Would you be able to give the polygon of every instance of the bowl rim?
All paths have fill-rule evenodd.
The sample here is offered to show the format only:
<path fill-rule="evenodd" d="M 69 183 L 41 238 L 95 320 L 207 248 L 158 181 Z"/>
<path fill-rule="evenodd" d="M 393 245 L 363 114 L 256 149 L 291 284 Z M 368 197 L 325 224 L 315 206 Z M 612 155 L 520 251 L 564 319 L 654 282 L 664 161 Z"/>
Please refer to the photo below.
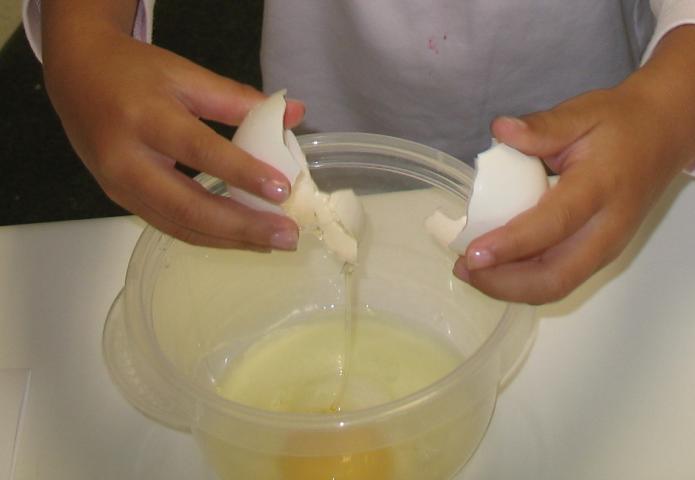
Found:
<path fill-rule="evenodd" d="M 462 377 L 472 376 L 488 362 L 509 331 L 517 309 L 527 307 L 521 304 L 505 303 L 503 312 L 490 334 L 474 352 L 452 371 L 432 384 L 409 395 L 387 403 L 355 411 L 338 412 L 334 414 L 274 412 L 253 407 L 226 399 L 199 385 L 185 379 L 158 346 L 152 323 L 148 321 L 135 323 L 135 316 L 125 315 L 126 330 L 141 329 L 137 344 L 154 364 L 150 365 L 177 394 L 186 396 L 195 405 L 204 404 L 206 408 L 216 413 L 254 424 L 270 426 L 276 429 L 307 429 L 322 430 L 357 426 L 376 421 L 381 422 L 390 417 L 397 416 L 444 395 L 456 387 Z M 438 162 L 437 167 L 446 169 L 448 173 L 469 180 L 467 187 L 472 186 L 473 168 L 443 152 L 412 141 L 382 135 L 353 132 L 347 133 L 337 132 L 303 135 L 297 137 L 306 153 L 313 153 L 321 149 L 340 147 L 360 148 L 367 152 L 388 154 L 407 152 L 408 156 L 417 161 Z M 152 258 L 148 258 L 149 249 L 163 250 L 175 240 L 148 225 L 138 239 L 135 246 L 127 268 L 125 289 L 126 299 L 136 295 L 140 314 L 146 319 L 151 318 L 143 302 L 143 290 L 140 280 L 146 265 L 152 266 Z M 207 188 L 221 181 L 207 174 L 200 174 L 195 179 Z M 162 261 L 161 255 L 156 255 L 155 263 Z M 499 372 L 498 384 L 503 372 Z"/>

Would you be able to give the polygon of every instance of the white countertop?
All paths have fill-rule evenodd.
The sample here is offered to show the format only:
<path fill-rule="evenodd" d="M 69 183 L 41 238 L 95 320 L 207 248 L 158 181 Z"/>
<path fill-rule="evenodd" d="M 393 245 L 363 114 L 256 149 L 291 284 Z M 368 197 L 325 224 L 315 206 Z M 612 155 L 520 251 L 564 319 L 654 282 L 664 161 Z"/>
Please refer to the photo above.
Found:
<path fill-rule="evenodd" d="M 539 309 L 541 320 L 537 341 L 524 367 L 500 397 L 489 432 L 460 479 L 570 480 L 579 479 L 695 479 L 695 302 L 695 183 L 683 177 L 673 185 L 622 257 L 562 302 Z M 190 437 L 155 424 L 128 405 L 111 383 L 101 356 L 101 333 L 108 308 L 124 282 L 125 268 L 143 224 L 130 217 L 0 228 L 0 480 L 211 479 Z"/>

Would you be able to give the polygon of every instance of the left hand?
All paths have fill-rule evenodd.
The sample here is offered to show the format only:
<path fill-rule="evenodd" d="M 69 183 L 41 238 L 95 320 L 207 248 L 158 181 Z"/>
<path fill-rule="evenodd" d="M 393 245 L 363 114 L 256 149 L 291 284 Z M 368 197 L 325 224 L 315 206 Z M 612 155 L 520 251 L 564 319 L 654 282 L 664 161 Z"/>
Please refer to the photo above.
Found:
<path fill-rule="evenodd" d="M 670 67 L 678 67 L 692 85 L 693 71 L 688 69 L 695 64 L 679 65 L 680 57 L 664 48 L 660 58 L 657 51 L 652 61 L 615 88 L 590 92 L 567 101 L 550 110 L 515 119 L 504 117 L 496 119 L 492 125 L 493 135 L 499 140 L 527 154 L 541 157 L 550 169 L 561 175 L 559 183 L 542 197 L 537 206 L 512 219 L 509 223 L 474 240 L 463 257 L 456 262 L 454 273 L 483 292 L 504 300 L 540 304 L 563 298 L 594 273 L 617 257 L 634 234 L 651 206 L 678 172 L 695 157 L 695 87 L 682 83 Z M 686 42 L 695 40 L 695 27 L 686 27 Z"/>

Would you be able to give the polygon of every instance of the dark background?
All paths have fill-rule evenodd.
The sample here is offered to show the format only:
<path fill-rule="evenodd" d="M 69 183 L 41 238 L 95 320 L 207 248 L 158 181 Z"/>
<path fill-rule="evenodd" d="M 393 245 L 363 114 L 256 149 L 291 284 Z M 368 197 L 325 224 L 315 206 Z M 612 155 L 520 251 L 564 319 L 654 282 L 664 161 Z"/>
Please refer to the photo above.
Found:
<path fill-rule="evenodd" d="M 21 26 L 0 51 L 0 225 L 6 225 L 124 215 L 125 211 L 109 200 L 72 150 L 44 89 L 40 63 L 34 58 Z M 223 75 L 260 87 L 259 50 L 263 0 L 230 1 L 226 0 L 158 0 L 155 15 L 154 42 Z M 226 135 L 231 135 L 230 128 L 214 125 L 217 130 Z"/>

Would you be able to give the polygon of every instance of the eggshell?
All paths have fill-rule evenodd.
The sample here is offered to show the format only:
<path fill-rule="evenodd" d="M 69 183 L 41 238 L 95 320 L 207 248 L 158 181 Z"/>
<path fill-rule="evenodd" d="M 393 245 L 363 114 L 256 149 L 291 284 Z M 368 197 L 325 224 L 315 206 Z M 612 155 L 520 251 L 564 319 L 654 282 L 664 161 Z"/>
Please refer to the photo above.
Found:
<path fill-rule="evenodd" d="M 292 184 L 303 167 L 293 155 L 286 145 L 286 137 L 283 123 L 286 106 L 285 95 L 286 91 L 282 90 L 273 94 L 250 111 L 239 126 L 232 138 L 232 143 L 283 173 Z"/>
<path fill-rule="evenodd" d="M 451 219 L 438 209 L 430 216 L 426 219 L 425 224 L 426 229 L 444 248 L 448 248 L 451 243 L 455 240 L 466 224 L 467 216 L 465 215 L 458 219 Z"/>
<path fill-rule="evenodd" d="M 472 240 L 490 231 L 503 225 L 522 212 L 536 205 L 541 196 L 549 187 L 548 179 L 541 160 L 536 157 L 528 156 L 504 144 L 493 142 L 493 147 L 479 154 L 476 160 L 476 176 L 467 215 L 459 219 L 451 219 L 438 210 L 426 220 L 426 228 L 440 243 L 444 243 L 455 253 L 463 255 Z"/>
<path fill-rule="evenodd" d="M 274 204 L 235 187 L 228 186 L 228 191 L 231 198 L 256 210 L 268 211 L 289 216 L 302 228 L 313 232 L 323 240 L 327 248 L 332 251 L 345 262 L 355 263 L 357 259 L 357 245 L 363 219 L 361 203 L 351 190 L 337 191 L 330 195 L 320 192 L 312 178 L 305 157 L 297 140 L 292 131 L 284 129 L 283 122 L 286 105 L 284 90 L 274 94 L 251 110 L 239 127 L 232 139 L 233 143 L 257 158 L 269 164 L 284 174 L 288 179 L 292 187 L 290 198 L 280 206 Z"/>

